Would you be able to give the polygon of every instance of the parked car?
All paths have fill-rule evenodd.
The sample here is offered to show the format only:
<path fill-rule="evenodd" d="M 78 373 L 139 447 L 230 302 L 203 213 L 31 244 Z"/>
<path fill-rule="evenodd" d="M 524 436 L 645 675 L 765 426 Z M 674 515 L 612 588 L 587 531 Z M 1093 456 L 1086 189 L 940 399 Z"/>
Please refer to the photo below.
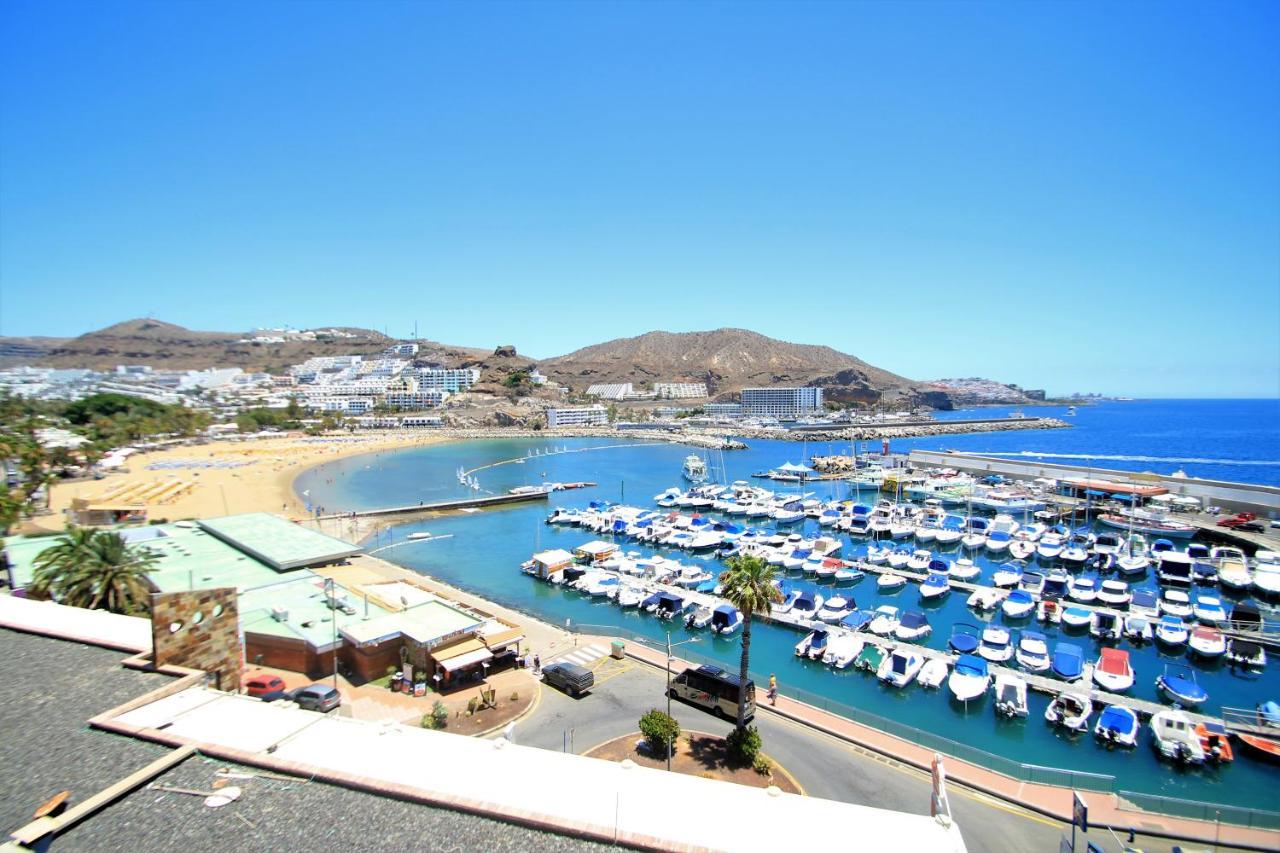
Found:
<path fill-rule="evenodd" d="M 1218 521 L 1218 526 L 1236 530 L 1256 532 L 1262 532 L 1266 529 L 1263 524 L 1256 520 L 1256 516 L 1248 512 L 1235 515 Z"/>
<path fill-rule="evenodd" d="M 545 683 L 560 688 L 575 698 L 591 688 L 594 684 L 594 675 L 592 671 L 576 664 L 562 662 L 551 664 L 543 668 L 542 672 Z"/>
<path fill-rule="evenodd" d="M 248 696 L 258 698 L 268 702 L 277 700 L 285 697 L 287 693 L 286 685 L 283 679 L 277 676 L 264 673 L 258 673 L 248 677 L 245 682 L 245 689 Z"/>
<path fill-rule="evenodd" d="M 340 693 L 331 685 L 319 683 L 314 683 L 294 690 L 290 695 L 291 700 L 297 703 L 300 708 L 326 713 L 338 707 L 341 703 Z"/>

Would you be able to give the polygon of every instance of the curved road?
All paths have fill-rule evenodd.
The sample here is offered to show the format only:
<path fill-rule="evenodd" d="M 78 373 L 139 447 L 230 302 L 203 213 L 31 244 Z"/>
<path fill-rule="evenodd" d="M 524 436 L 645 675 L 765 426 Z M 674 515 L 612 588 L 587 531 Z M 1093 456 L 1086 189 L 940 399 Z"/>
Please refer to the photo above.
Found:
<path fill-rule="evenodd" d="M 810 796 L 928 815 L 931 783 L 928 775 L 761 709 L 756 718 L 766 752 L 790 772 Z M 515 739 L 521 744 L 561 751 L 571 741 L 571 750 L 581 754 L 604 742 L 636 730 L 639 717 L 653 706 L 665 710 L 664 681 L 661 672 L 633 661 L 605 659 L 594 664 L 598 685 L 588 694 L 576 700 L 542 685 L 540 702 L 532 713 L 516 725 Z M 1071 827 L 952 784 L 947 788 L 953 815 L 959 824 L 968 849 L 974 853 L 1021 853 L 1025 851 L 1056 851 L 1064 832 L 1069 837 Z M 671 710 L 683 728 L 724 735 L 732 726 L 694 707 L 675 701 Z M 1088 838 L 1105 851 L 1120 851 L 1123 847 L 1104 830 L 1094 830 Z M 1172 845 L 1159 839 L 1139 838 L 1143 851 L 1168 851 Z M 857 827 L 846 828 L 839 833 L 848 840 L 856 839 Z M 808 835 L 808 841 L 818 841 L 820 833 Z"/>

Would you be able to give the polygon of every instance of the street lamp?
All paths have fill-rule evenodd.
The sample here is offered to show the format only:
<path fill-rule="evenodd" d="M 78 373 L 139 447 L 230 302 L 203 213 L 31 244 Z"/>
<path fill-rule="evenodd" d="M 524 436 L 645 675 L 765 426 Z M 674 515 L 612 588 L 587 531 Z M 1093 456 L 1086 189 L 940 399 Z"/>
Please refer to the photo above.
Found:
<path fill-rule="evenodd" d="M 333 663 L 333 682 L 334 690 L 338 691 L 338 658 L 336 617 L 339 611 L 335 606 L 335 580 L 331 577 L 324 580 L 324 590 L 327 597 L 326 605 L 331 609 L 332 642 L 331 651 Z"/>
<path fill-rule="evenodd" d="M 697 642 L 701 638 L 695 637 L 675 643 L 671 642 L 671 633 L 667 630 L 666 635 L 667 656 L 666 667 L 667 680 L 666 684 L 667 716 L 671 717 L 671 663 L 673 658 L 672 649 L 678 646 Z M 667 770 L 671 772 L 672 756 L 674 743 L 669 743 L 667 753 Z M 637 642 L 643 642 L 642 638 L 636 637 Z"/>

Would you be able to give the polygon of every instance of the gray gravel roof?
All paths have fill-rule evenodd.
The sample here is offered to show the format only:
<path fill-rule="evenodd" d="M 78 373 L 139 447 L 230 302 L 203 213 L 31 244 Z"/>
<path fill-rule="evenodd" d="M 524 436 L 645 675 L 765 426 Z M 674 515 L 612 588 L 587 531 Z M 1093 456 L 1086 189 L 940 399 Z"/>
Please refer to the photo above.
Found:
<path fill-rule="evenodd" d="M 404 802 L 317 782 L 283 781 L 259 777 L 231 782 L 243 789 L 241 799 L 217 810 L 205 807 L 201 798 L 142 787 L 55 839 L 53 850 L 243 851 L 268 849 L 357 850 L 583 850 L 600 845 L 445 809 Z M 27 822 L 38 805 L 59 790 L 70 789 L 74 804 L 169 751 L 164 746 L 89 729 L 85 720 L 167 681 L 166 677 L 121 669 L 121 653 L 0 629 L 0 682 L 4 691 L 0 708 L 0 823 L 6 834 Z M 252 774 L 258 771 L 196 756 L 155 780 L 158 784 L 210 790 L 219 767 Z"/>

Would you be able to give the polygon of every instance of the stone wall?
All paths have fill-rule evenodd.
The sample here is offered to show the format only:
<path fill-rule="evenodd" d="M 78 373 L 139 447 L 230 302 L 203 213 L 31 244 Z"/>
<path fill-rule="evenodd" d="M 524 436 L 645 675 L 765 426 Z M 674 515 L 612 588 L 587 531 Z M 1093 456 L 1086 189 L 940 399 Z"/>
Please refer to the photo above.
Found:
<path fill-rule="evenodd" d="M 158 665 L 174 665 L 201 670 L 211 675 L 220 690 L 239 691 L 243 659 L 243 651 L 240 636 L 236 588 L 230 587 L 153 594 L 151 598 L 154 662 Z"/>

